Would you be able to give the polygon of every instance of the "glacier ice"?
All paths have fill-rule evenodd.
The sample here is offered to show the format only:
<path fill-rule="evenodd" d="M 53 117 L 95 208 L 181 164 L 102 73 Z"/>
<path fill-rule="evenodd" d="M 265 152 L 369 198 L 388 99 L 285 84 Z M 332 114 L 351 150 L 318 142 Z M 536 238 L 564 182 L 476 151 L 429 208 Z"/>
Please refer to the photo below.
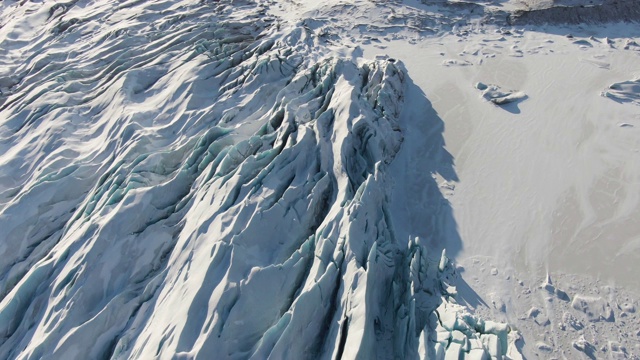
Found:
<path fill-rule="evenodd" d="M 230 358 L 365 358 L 515 358 L 517 333 L 507 325 L 478 319 L 455 301 L 455 270 L 444 253 L 438 258 L 416 239 L 397 239 L 389 213 L 389 166 L 402 145 L 403 136 L 398 121 L 404 105 L 407 74 L 401 62 L 389 59 L 357 61 L 322 50 L 315 35 L 303 25 L 291 26 L 265 14 L 263 6 L 250 1 L 116 2 L 22 3 L 3 10 L 2 48 L 8 57 L 3 61 L 0 114 L 0 358 L 35 358 Z"/>

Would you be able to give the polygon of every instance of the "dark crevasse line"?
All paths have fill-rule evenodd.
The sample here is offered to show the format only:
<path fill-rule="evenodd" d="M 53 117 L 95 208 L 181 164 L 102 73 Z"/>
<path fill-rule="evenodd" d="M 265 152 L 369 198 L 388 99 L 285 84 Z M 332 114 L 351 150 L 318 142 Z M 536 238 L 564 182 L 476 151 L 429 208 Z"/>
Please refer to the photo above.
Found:
<path fill-rule="evenodd" d="M 344 352 L 346 345 L 348 336 L 349 324 L 349 319 L 350 318 L 346 317 L 342 319 L 342 323 L 340 331 L 340 336 L 338 344 L 338 347 L 335 359 L 337 360 L 341 360 L 343 357 Z"/>

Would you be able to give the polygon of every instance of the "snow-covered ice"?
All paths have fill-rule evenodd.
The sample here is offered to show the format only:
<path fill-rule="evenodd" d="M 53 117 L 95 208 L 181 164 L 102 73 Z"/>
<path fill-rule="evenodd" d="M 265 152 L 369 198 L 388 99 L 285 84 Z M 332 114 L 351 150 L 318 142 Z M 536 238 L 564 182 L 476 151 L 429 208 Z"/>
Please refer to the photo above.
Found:
<path fill-rule="evenodd" d="M 160 0 L 136 1 L 45 0 L 0 2 L 0 359 L 192 359 L 374 359 L 638 358 L 640 352 L 639 281 L 640 241 L 640 189 L 639 24 L 640 12 L 629 0 L 604 0 L 584 6 L 580 1 L 383 1 Z"/>

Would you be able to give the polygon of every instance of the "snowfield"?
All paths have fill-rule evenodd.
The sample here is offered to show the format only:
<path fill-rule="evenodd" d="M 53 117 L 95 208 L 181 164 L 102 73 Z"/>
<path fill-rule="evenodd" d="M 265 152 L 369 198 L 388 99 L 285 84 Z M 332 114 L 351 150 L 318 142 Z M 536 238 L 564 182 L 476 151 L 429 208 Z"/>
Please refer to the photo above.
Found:
<path fill-rule="evenodd" d="M 129 0 L 11 1 L 0 2 L 0 359 L 639 359 L 640 355 L 640 95 L 640 24 L 640 8 L 631 1 L 416 1 Z"/>

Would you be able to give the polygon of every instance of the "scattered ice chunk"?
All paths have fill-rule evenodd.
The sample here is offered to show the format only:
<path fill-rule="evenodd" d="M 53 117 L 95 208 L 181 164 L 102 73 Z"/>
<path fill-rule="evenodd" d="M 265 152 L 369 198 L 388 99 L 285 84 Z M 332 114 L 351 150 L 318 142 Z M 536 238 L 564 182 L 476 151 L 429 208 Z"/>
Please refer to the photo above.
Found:
<path fill-rule="evenodd" d="M 586 48 L 590 48 L 594 46 L 588 41 L 583 39 L 581 40 L 573 41 L 573 44 L 578 45 L 582 48 L 584 49 Z"/>
<path fill-rule="evenodd" d="M 501 312 L 506 312 L 506 305 L 504 301 L 499 297 L 494 295 L 492 298 L 491 302 L 495 309 Z"/>
<path fill-rule="evenodd" d="M 506 41 L 506 38 L 503 36 L 499 36 L 501 37 L 487 38 L 481 40 L 484 42 L 501 42 Z"/>
<path fill-rule="evenodd" d="M 589 321 L 595 322 L 603 320 L 606 321 L 614 321 L 614 316 L 613 311 L 610 307 L 608 302 L 601 297 L 592 297 L 580 295 L 576 295 L 571 303 L 571 307 L 587 315 Z"/>
<path fill-rule="evenodd" d="M 466 60 L 458 59 L 446 59 L 448 60 L 444 60 L 442 64 L 445 66 L 449 67 L 454 66 L 470 66 L 474 64 Z"/>
<path fill-rule="evenodd" d="M 571 300 L 570 296 L 565 292 L 561 290 L 556 288 L 554 292 L 557 298 L 563 301 L 567 301 L 567 302 Z"/>
<path fill-rule="evenodd" d="M 445 268 L 448 263 L 448 259 L 446 255 L 446 249 L 443 249 L 442 251 L 440 260 L 438 268 L 440 272 L 443 272 Z"/>
<path fill-rule="evenodd" d="M 545 326 L 549 326 L 551 323 L 550 319 L 545 315 L 543 315 L 541 314 L 536 317 L 534 321 L 537 325 L 545 327 Z"/>
<path fill-rule="evenodd" d="M 608 344 L 609 355 L 610 359 L 628 359 L 627 349 L 618 342 L 616 341 L 609 341 Z"/>
<path fill-rule="evenodd" d="M 621 309 L 626 312 L 629 313 L 634 313 L 636 312 L 636 308 L 634 304 L 630 303 L 625 303 L 621 305 Z"/>
<path fill-rule="evenodd" d="M 619 82 L 610 85 L 608 89 L 602 92 L 601 95 L 608 98 L 621 103 L 631 103 L 636 105 L 640 105 L 640 78 L 632 80 Z"/>
<path fill-rule="evenodd" d="M 584 353 L 591 358 L 595 358 L 595 353 L 597 349 L 590 343 L 585 339 L 583 335 L 580 338 L 572 342 L 572 346 L 576 349 Z"/>
<path fill-rule="evenodd" d="M 532 319 L 537 317 L 540 313 L 540 309 L 536 307 L 532 307 L 527 313 L 527 318 L 531 318 Z"/>
<path fill-rule="evenodd" d="M 522 337 L 518 331 L 511 331 L 508 335 L 508 347 L 506 355 L 506 359 L 517 360 L 524 360 L 524 358 L 518 350 L 518 346 L 515 344 L 522 341 Z"/>
<path fill-rule="evenodd" d="M 578 331 L 583 329 L 585 327 L 584 326 L 580 320 L 578 319 L 572 314 L 568 312 L 565 312 L 562 317 L 562 322 L 572 327 L 573 329 Z"/>
<path fill-rule="evenodd" d="M 545 353 L 549 353 L 553 351 L 553 347 L 550 345 L 544 342 L 540 342 L 537 342 L 535 346 L 537 350 L 538 350 Z"/>
<path fill-rule="evenodd" d="M 508 354 L 513 359 L 520 359 L 518 349 L 514 343 L 521 337 L 516 331 L 512 331 L 508 324 L 490 321 L 485 321 L 465 311 L 463 307 L 457 304 L 444 302 L 438 307 L 437 312 L 439 320 L 436 330 L 436 335 L 434 340 L 436 352 L 440 352 L 439 348 L 446 349 L 453 344 L 458 344 L 466 356 L 465 359 L 472 354 L 477 359 L 501 358 Z M 454 353 L 458 350 L 456 346 Z M 438 355 L 436 358 L 441 359 Z"/>
<path fill-rule="evenodd" d="M 624 48 L 626 50 L 631 50 L 640 51 L 640 44 L 638 44 L 635 40 L 631 39 L 627 39 L 625 43 Z"/>
<path fill-rule="evenodd" d="M 545 290 L 549 292 L 549 293 L 553 293 L 555 291 L 555 287 L 553 285 L 551 278 L 549 274 L 547 274 L 545 280 L 540 286 L 540 288 Z"/>
<path fill-rule="evenodd" d="M 523 92 L 511 90 L 507 91 L 502 91 L 499 86 L 493 85 L 489 85 L 479 82 L 475 85 L 476 89 L 483 91 L 482 92 L 482 96 L 487 100 L 497 105 L 503 105 L 514 102 L 518 102 L 523 100 L 527 98 L 527 95 Z"/>

